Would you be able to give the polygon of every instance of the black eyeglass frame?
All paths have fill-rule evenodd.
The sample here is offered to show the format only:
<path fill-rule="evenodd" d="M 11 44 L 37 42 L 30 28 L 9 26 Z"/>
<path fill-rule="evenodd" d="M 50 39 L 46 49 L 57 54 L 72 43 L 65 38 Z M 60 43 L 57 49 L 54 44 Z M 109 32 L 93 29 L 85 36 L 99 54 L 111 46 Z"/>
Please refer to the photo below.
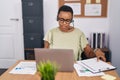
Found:
<path fill-rule="evenodd" d="M 58 18 L 57 20 L 61 22 L 61 23 L 65 23 L 64 22 L 68 24 L 69 24 L 74 21 L 71 19 L 70 19 Z"/>

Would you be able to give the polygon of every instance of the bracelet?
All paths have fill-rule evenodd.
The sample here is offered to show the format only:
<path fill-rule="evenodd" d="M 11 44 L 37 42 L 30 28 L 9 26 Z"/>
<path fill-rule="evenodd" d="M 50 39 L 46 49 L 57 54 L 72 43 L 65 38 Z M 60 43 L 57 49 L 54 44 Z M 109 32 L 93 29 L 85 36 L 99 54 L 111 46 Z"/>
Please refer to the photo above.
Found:
<path fill-rule="evenodd" d="M 95 50 L 94 48 L 94 54 L 98 49 L 97 47 Z"/>

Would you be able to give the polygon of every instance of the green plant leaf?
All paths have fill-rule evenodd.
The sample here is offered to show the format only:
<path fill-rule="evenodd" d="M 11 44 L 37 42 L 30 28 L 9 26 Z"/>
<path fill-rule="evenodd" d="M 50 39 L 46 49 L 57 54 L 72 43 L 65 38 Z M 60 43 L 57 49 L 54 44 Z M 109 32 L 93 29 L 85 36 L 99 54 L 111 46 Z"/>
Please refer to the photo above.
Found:
<path fill-rule="evenodd" d="M 37 64 L 37 69 L 41 76 L 42 78 L 43 76 L 44 80 L 53 80 L 53 77 L 54 79 L 57 72 L 60 67 L 54 62 L 49 61 L 48 59 L 47 61 L 39 62 L 39 64 Z"/>

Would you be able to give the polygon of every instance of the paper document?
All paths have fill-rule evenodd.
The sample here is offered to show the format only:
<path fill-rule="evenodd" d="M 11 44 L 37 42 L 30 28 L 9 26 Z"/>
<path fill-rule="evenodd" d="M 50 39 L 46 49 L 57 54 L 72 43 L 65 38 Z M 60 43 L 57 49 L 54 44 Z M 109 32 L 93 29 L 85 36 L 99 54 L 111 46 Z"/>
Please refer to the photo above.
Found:
<path fill-rule="evenodd" d="M 19 64 L 12 69 L 9 73 L 16 74 L 35 74 L 37 70 L 36 67 L 36 62 L 20 62 Z"/>
<path fill-rule="evenodd" d="M 102 12 L 101 14 L 102 9 L 102 5 L 100 4 L 85 4 L 85 13 L 84 11 L 86 17 L 87 16 L 101 16 Z"/>
<path fill-rule="evenodd" d="M 81 15 L 81 3 L 65 3 L 65 5 L 67 5 L 73 8 L 74 15 Z"/>
<path fill-rule="evenodd" d="M 105 74 L 107 75 L 101 76 L 102 79 L 107 80 L 116 80 L 116 77 L 109 74 Z"/>
<path fill-rule="evenodd" d="M 80 76 L 99 76 L 106 75 L 102 72 L 98 73 L 95 73 L 95 74 L 90 71 L 82 66 L 80 62 L 79 64 L 74 64 L 74 67 L 79 77 Z"/>
<path fill-rule="evenodd" d="M 114 69 L 117 68 L 101 60 L 97 61 L 97 58 L 90 58 L 92 59 L 88 59 L 76 62 L 79 64 L 80 62 L 82 66 L 83 66 L 92 72 L 95 73 L 108 70 Z"/>

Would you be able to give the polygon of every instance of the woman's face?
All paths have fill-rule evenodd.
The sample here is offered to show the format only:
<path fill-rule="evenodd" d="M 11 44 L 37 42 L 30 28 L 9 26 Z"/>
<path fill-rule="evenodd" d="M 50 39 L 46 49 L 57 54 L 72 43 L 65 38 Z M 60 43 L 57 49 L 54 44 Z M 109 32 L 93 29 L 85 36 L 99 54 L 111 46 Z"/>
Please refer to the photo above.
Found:
<path fill-rule="evenodd" d="M 70 27 L 70 25 L 72 18 L 72 14 L 69 12 L 61 11 L 58 16 L 59 27 L 61 31 L 65 32 L 69 31 Z"/>

